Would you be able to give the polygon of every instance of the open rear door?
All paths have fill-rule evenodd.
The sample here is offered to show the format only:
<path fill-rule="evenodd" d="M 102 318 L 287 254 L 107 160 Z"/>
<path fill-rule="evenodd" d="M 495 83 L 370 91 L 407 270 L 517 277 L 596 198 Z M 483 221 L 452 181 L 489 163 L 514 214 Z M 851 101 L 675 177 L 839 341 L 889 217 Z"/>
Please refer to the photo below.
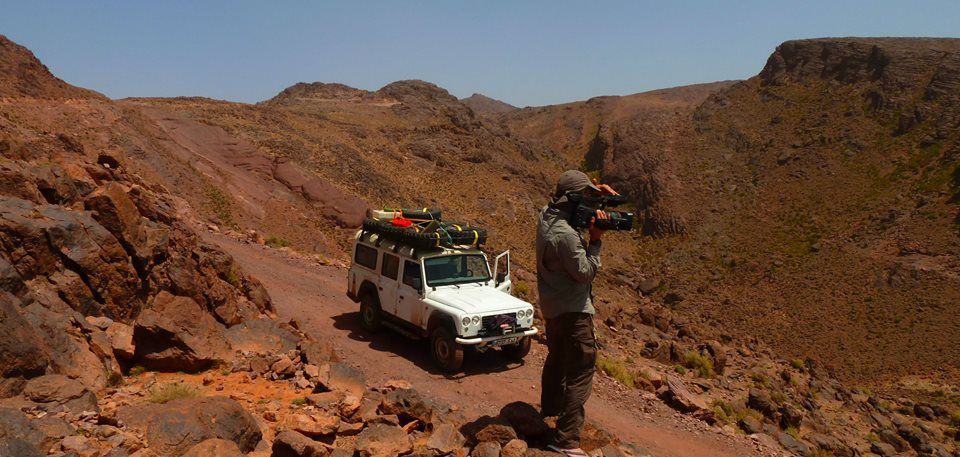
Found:
<path fill-rule="evenodd" d="M 495 282 L 495 286 L 497 289 L 510 294 L 512 290 L 512 284 L 510 276 L 510 254 L 508 249 L 495 257 L 493 272 L 493 277 Z"/>

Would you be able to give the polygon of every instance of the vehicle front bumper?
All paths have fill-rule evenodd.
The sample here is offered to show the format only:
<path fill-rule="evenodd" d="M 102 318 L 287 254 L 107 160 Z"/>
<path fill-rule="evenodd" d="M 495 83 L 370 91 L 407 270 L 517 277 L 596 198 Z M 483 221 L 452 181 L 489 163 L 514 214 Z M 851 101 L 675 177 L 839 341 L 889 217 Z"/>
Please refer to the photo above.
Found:
<path fill-rule="evenodd" d="M 489 342 L 507 338 L 530 336 L 537 334 L 538 330 L 535 326 L 522 332 L 509 334 L 484 337 L 463 338 L 459 337 L 455 338 L 456 342 L 463 345 L 478 345 L 485 344 Z"/>

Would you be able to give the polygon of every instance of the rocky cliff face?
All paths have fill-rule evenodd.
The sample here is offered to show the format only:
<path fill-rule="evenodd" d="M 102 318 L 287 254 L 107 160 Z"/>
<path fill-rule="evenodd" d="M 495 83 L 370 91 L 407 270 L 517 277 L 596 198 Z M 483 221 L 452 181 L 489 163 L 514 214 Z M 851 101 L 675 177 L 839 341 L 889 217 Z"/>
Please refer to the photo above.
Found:
<path fill-rule="evenodd" d="M 4 36 L 0 34 L 0 97 L 18 97 L 23 96 L 48 99 L 67 99 L 71 98 L 82 99 L 106 99 L 102 95 L 93 91 L 72 86 L 57 78 L 26 48 L 15 43 Z"/>

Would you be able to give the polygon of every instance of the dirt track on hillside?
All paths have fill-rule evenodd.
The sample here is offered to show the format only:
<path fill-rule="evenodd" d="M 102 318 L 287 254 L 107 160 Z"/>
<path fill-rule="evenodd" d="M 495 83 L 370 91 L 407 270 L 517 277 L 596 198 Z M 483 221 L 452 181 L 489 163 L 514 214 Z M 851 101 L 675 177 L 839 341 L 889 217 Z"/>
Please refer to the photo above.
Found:
<path fill-rule="evenodd" d="M 372 385 L 392 379 L 407 379 L 422 393 L 459 406 L 468 417 L 485 414 L 496 415 L 503 405 L 518 400 L 539 404 L 539 378 L 545 348 L 536 343 L 525 364 L 510 363 L 499 357 L 467 357 L 465 371 L 455 376 L 445 376 L 434 368 L 424 343 L 410 340 L 389 331 L 370 336 L 360 328 L 356 312 L 358 307 L 345 296 L 345 269 L 319 265 L 293 255 L 258 245 L 246 244 L 216 234 L 208 238 L 233 255 L 244 269 L 261 280 L 273 299 L 280 318 L 298 320 L 305 331 L 320 339 L 331 340 L 344 360 L 362 369 Z M 733 457 L 779 455 L 779 451 L 763 450 L 747 437 L 723 435 L 702 422 L 676 413 L 655 399 L 642 398 L 638 391 L 625 391 L 605 376 L 597 376 L 595 393 L 587 405 L 588 418 L 626 441 L 637 444 L 657 456 L 686 457 L 690 456 Z"/>

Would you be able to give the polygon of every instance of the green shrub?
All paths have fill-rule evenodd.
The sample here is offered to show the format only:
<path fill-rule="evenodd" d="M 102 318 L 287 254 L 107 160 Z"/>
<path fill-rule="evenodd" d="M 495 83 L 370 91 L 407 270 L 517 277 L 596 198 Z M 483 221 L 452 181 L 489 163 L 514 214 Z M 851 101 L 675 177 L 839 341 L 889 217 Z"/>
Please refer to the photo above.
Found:
<path fill-rule="evenodd" d="M 751 378 L 754 382 L 760 386 L 764 387 L 768 386 L 770 381 L 768 376 L 762 373 L 758 372 L 751 373 Z"/>
<path fill-rule="evenodd" d="M 803 359 L 796 358 L 791 360 L 791 366 L 795 369 L 799 370 L 805 367 L 805 363 Z"/>
<path fill-rule="evenodd" d="M 710 404 L 719 422 L 732 425 L 736 425 L 737 420 L 736 417 L 736 412 L 732 406 L 720 399 L 713 399 Z"/>
<path fill-rule="evenodd" d="M 116 387 L 122 385 L 124 381 L 122 374 L 114 371 L 106 370 L 105 372 L 106 378 L 106 382 L 108 387 Z"/>
<path fill-rule="evenodd" d="M 675 372 L 681 375 L 684 375 L 686 372 L 686 368 L 681 365 L 676 365 L 673 367 Z"/>
<path fill-rule="evenodd" d="M 955 426 L 960 427 L 960 410 L 955 410 L 950 414 L 950 418 L 951 424 Z"/>
<path fill-rule="evenodd" d="M 138 376 L 146 372 L 146 368 L 141 365 L 135 365 L 129 369 L 128 373 L 132 376 Z"/>
<path fill-rule="evenodd" d="M 278 248 L 287 247 L 291 245 L 289 241 L 285 239 L 275 235 L 271 235 L 266 238 L 265 243 L 268 246 L 272 248 Z"/>
<path fill-rule="evenodd" d="M 787 399 L 787 397 L 785 393 L 781 391 L 775 391 L 771 393 L 771 398 L 774 402 L 779 403 L 784 403 Z"/>
<path fill-rule="evenodd" d="M 214 213 L 222 224 L 235 229 L 240 227 L 234 219 L 233 212 L 233 206 L 232 199 L 218 188 L 211 186 L 207 186 L 204 191 L 207 198 L 210 211 Z"/>
<path fill-rule="evenodd" d="M 633 374 L 619 361 L 602 356 L 598 356 L 597 361 L 597 368 L 622 384 L 631 388 L 636 388 L 636 382 L 635 375 Z"/>
<path fill-rule="evenodd" d="M 178 382 L 171 382 L 158 385 L 153 387 L 148 394 L 147 400 L 152 403 L 162 404 L 180 398 L 190 398 L 198 396 L 199 392 L 195 387 Z"/>
<path fill-rule="evenodd" d="M 512 288 L 513 294 L 517 297 L 521 299 L 526 300 L 530 297 L 530 288 L 527 283 L 518 281 L 513 281 Z"/>
<path fill-rule="evenodd" d="M 306 404 L 308 400 L 304 397 L 297 397 L 291 400 L 291 404 L 295 406 L 301 406 Z"/>
<path fill-rule="evenodd" d="M 709 378 L 714 376 L 714 369 L 712 360 L 708 357 L 696 351 L 689 351 L 684 354 L 684 365 L 685 367 L 696 371 L 699 377 Z"/>
<path fill-rule="evenodd" d="M 798 429 L 794 427 L 789 427 L 784 430 L 784 432 L 799 441 L 801 438 L 800 434 Z"/>

